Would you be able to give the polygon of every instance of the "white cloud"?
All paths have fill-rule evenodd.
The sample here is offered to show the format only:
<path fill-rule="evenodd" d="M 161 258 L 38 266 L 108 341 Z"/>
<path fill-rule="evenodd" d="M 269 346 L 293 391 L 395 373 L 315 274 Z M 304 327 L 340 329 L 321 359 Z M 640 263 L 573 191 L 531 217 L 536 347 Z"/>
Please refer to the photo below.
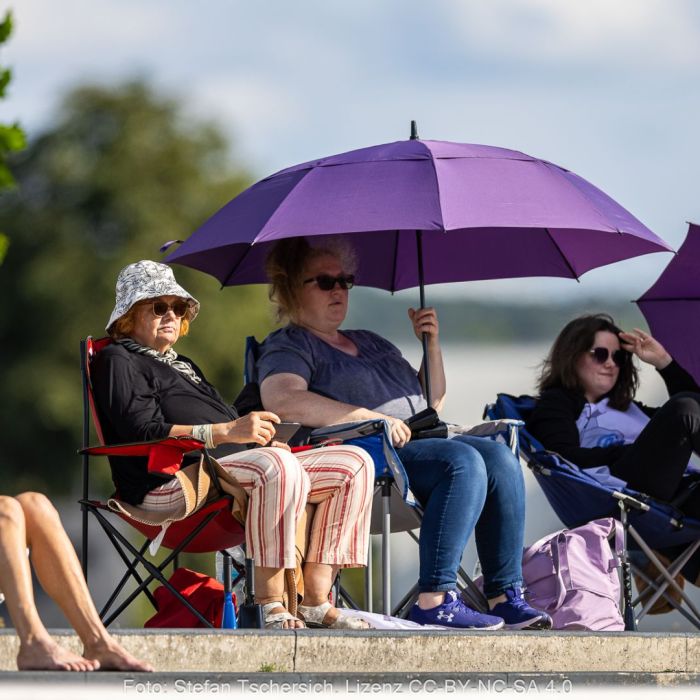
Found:
<path fill-rule="evenodd" d="M 663 69 L 670 67 L 697 67 L 700 60 L 700 30 L 692 0 L 564 0 L 500 0 L 457 2 L 446 0 L 444 9 L 453 15 L 455 23 L 468 45 L 488 54 L 548 62 L 558 60 L 604 66 L 614 61 Z"/>

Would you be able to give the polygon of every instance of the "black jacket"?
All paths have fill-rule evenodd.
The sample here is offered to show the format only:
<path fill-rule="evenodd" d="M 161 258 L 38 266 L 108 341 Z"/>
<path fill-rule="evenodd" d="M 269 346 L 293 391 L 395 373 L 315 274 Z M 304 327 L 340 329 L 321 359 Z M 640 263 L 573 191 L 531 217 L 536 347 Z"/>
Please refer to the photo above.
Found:
<path fill-rule="evenodd" d="M 185 356 L 180 355 L 178 359 L 190 362 L 202 381 L 199 385 L 164 363 L 150 357 L 129 351 L 122 345 L 116 343 L 105 347 L 92 362 L 91 373 L 97 410 L 106 443 L 115 444 L 155 440 L 166 438 L 174 424 L 187 425 L 228 422 L 238 417 L 237 409 L 226 404 L 215 388 L 207 382 L 199 368 Z M 141 503 L 146 493 L 171 478 L 147 473 L 146 458 L 110 457 L 112 476 L 120 499 L 133 504 Z"/>
<path fill-rule="evenodd" d="M 556 387 L 544 391 L 539 398 L 526 426 L 529 432 L 540 441 L 546 449 L 557 453 L 582 468 L 604 465 L 612 466 L 630 449 L 631 445 L 617 445 L 589 448 L 581 447 L 578 429 L 576 423 L 586 403 L 585 397 L 580 393 L 560 387 Z M 673 360 L 670 365 L 659 372 L 665 383 L 670 396 L 685 391 L 700 391 L 700 388 L 691 375 Z M 659 407 L 649 407 L 635 401 L 634 403 L 649 417 L 653 416 Z"/>

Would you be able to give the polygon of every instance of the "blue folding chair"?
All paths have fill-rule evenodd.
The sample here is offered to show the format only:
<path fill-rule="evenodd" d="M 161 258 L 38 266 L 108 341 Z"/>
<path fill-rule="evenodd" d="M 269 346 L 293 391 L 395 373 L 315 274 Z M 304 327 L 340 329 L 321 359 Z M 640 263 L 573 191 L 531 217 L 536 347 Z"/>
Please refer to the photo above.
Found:
<path fill-rule="evenodd" d="M 700 613 L 685 592 L 679 587 L 674 578 L 700 546 L 700 521 L 685 515 L 679 510 L 679 501 L 665 503 L 629 488 L 622 480 L 578 467 L 557 454 L 546 450 L 525 428 L 520 430 L 520 453 L 556 514 L 567 527 L 572 528 L 598 518 L 617 517 L 623 526 L 623 551 L 618 553 L 623 583 L 623 611 L 626 629 L 633 630 L 661 596 L 700 630 Z M 494 420 L 505 418 L 518 419 L 525 423 L 537 403 L 534 397 L 525 395 L 516 397 L 502 392 L 494 403 L 486 406 L 484 416 Z M 632 599 L 631 570 L 652 589 L 653 593 Z M 682 552 L 666 567 L 652 550 L 665 550 L 684 545 Z M 651 579 L 636 563 L 651 561 L 660 573 L 656 579 Z M 671 589 L 681 598 L 680 604 L 670 596 Z"/>

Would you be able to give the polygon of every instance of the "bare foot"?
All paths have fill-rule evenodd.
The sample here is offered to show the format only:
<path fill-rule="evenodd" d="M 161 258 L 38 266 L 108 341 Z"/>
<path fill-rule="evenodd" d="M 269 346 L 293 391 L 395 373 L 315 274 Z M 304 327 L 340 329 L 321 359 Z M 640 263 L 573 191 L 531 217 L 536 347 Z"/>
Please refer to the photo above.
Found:
<path fill-rule="evenodd" d="M 117 642 L 111 636 L 105 639 L 85 646 L 84 651 L 85 655 L 96 659 L 99 663 L 100 670 L 138 671 L 139 672 L 153 672 L 154 668 L 149 664 L 136 658 L 128 652 Z"/>
<path fill-rule="evenodd" d="M 85 672 L 99 670 L 100 662 L 95 658 L 91 659 L 85 658 L 66 649 L 49 638 L 39 640 L 37 639 L 21 644 L 19 653 L 17 657 L 17 666 L 19 670 L 44 670 Z"/>

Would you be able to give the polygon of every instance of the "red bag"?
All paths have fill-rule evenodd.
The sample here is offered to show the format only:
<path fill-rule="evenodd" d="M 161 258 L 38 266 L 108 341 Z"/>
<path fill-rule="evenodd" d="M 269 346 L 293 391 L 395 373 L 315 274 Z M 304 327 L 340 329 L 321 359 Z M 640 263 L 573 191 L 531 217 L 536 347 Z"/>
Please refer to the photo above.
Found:
<path fill-rule="evenodd" d="M 170 584 L 206 619 L 216 628 L 221 627 L 223 611 L 224 591 L 222 583 L 201 573 L 185 568 L 178 568 L 169 579 Z M 165 586 L 161 585 L 155 590 L 154 595 L 159 611 L 144 623 L 144 627 L 181 628 L 195 628 L 204 626 Z M 233 593 L 233 602 L 236 607 L 236 597 Z"/>

